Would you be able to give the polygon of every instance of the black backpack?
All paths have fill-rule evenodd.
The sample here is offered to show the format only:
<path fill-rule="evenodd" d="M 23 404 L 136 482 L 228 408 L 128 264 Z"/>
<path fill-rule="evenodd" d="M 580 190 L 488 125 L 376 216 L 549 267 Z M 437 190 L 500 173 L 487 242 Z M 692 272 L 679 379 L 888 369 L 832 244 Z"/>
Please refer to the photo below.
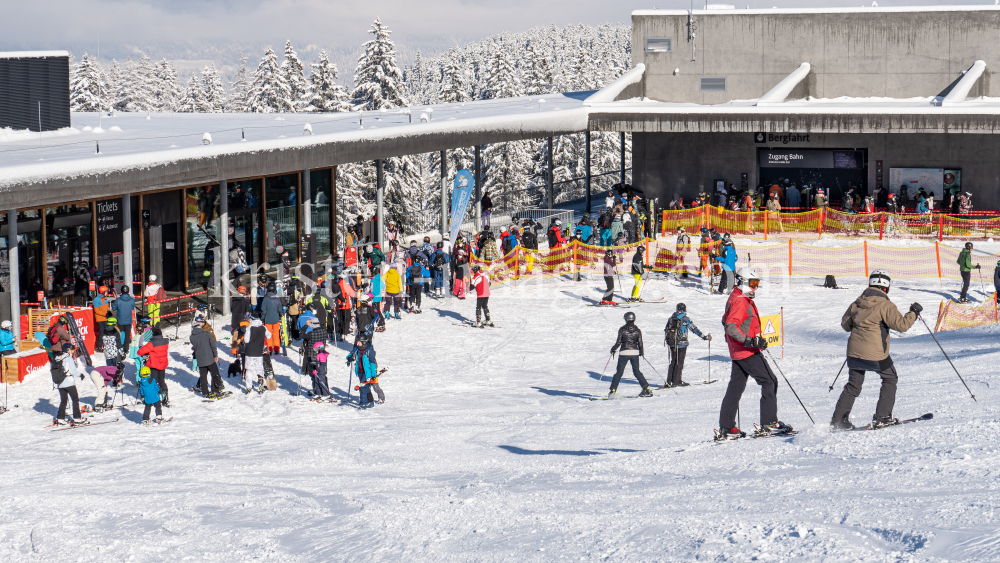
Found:
<path fill-rule="evenodd" d="M 681 319 L 675 316 L 672 316 L 665 327 L 665 343 L 670 346 L 676 346 L 680 340 Z"/>
<path fill-rule="evenodd" d="M 61 360 L 53 360 L 50 364 L 50 368 L 52 380 L 55 385 L 58 386 L 64 381 L 67 375 Z"/>
<path fill-rule="evenodd" d="M 446 262 L 444 254 L 439 254 L 435 253 L 434 266 L 439 269 L 443 267 Z"/>

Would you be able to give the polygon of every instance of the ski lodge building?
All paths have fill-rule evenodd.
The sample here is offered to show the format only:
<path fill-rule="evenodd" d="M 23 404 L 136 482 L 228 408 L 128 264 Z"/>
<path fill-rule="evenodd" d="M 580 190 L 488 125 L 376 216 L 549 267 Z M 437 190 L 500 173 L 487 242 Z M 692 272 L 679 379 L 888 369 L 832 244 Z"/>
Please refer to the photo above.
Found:
<path fill-rule="evenodd" d="M 330 114 L 121 114 L 69 113 L 68 52 L 0 53 L 0 285 L 15 312 L 22 301 L 36 301 L 26 288 L 39 288 L 55 303 L 72 301 L 73 291 L 59 275 L 87 262 L 122 285 L 131 280 L 141 289 L 148 274 L 156 274 L 168 291 L 194 290 L 214 268 L 216 288 L 228 280 L 228 233 L 246 249 L 248 263 L 276 262 L 278 245 L 289 251 L 291 262 L 325 260 L 336 247 L 337 165 L 398 156 L 513 141 L 595 131 L 632 133 L 633 184 L 664 202 L 675 192 L 687 198 L 731 184 L 750 187 L 778 181 L 817 182 L 834 189 L 852 185 L 869 192 L 881 185 L 896 192 L 898 183 L 922 182 L 940 198 L 944 189 L 974 191 L 978 207 L 1000 208 L 1000 137 L 992 137 L 1000 127 L 1000 81 L 991 77 L 1000 67 L 1000 9 L 992 5 L 900 8 L 644 10 L 633 12 L 632 70 L 599 91 L 555 94 L 383 111 Z M 442 171 L 442 200 L 446 195 L 454 170 Z M 380 210 L 384 187 L 378 186 Z"/>

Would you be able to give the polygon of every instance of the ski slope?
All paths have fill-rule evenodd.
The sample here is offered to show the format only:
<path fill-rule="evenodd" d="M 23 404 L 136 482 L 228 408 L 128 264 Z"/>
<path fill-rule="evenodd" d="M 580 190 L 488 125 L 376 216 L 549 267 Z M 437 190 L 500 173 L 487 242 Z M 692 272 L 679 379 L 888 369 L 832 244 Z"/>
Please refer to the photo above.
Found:
<path fill-rule="evenodd" d="M 657 392 L 654 398 L 590 401 L 591 392 L 606 393 L 610 371 L 598 382 L 624 311 L 584 306 L 600 299 L 602 281 L 547 280 L 494 288 L 490 306 L 497 329 L 473 329 L 453 324 L 474 317 L 474 299 L 424 300 L 424 313 L 390 321 L 387 332 L 374 336 L 387 403 L 365 412 L 346 405 L 310 403 L 296 396 L 295 353 L 279 361 L 279 391 L 206 403 L 186 388 L 194 383 L 186 344 L 173 343 L 169 379 L 173 421 L 157 428 L 140 426 L 141 409 L 125 409 L 118 423 L 54 432 L 43 428 L 55 413 L 59 398 L 43 372 L 10 389 L 11 412 L 1 415 L 0 550 L 1 561 L 582 561 L 995 561 L 1000 558 L 1000 495 L 998 481 L 998 393 L 993 384 L 997 326 L 938 335 L 980 402 L 973 402 L 919 320 L 909 333 L 893 336 L 893 355 L 900 376 L 895 415 L 903 418 L 933 412 L 934 420 L 871 432 L 829 433 L 826 427 L 846 373 L 833 393 L 827 390 L 844 358 L 847 335 L 839 326 L 842 313 L 863 288 L 865 279 L 838 279 L 849 290 L 824 290 L 816 278 L 770 278 L 756 298 L 762 315 L 784 310 L 787 345 L 779 364 L 818 423 L 814 427 L 779 375 L 779 416 L 801 432 L 794 437 L 711 443 L 729 370 L 720 323 L 725 297 L 707 294 L 698 281 L 650 280 L 644 298 L 667 297 L 667 303 L 633 307 L 644 333 L 648 359 L 665 377 L 668 361 L 661 330 L 680 299 L 699 328 L 714 335 L 711 370 L 718 383 Z M 898 282 L 889 295 L 902 310 L 921 301 L 931 327 L 941 298 L 958 294 L 954 283 L 922 280 Z M 693 340 L 684 379 L 704 381 L 709 367 L 706 342 Z M 873 414 L 879 382 L 869 377 L 851 419 L 864 425 Z M 758 416 L 759 388 L 750 381 L 742 403 L 742 426 L 749 429 Z M 345 350 L 330 367 L 331 387 L 346 388 Z M 640 389 L 627 371 L 619 392 L 634 396 Z M 79 384 L 85 402 L 92 403 L 95 390 L 89 381 Z M 650 383 L 661 378 L 643 361 Z M 976 283 L 971 297 L 983 298 Z"/>

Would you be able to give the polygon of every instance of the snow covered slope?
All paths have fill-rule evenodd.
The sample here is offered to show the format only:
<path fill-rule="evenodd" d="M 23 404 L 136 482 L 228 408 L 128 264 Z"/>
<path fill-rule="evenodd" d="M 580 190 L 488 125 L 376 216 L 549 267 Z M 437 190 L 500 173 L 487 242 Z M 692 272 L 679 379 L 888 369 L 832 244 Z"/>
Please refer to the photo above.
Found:
<path fill-rule="evenodd" d="M 839 327 L 841 314 L 862 289 L 864 279 L 839 279 L 849 290 L 823 290 L 818 279 L 768 279 L 756 301 L 763 315 L 784 310 L 788 343 L 780 365 L 819 424 L 813 427 L 785 383 L 778 390 L 779 417 L 803 432 L 793 437 L 715 444 L 710 441 L 729 372 L 720 323 L 725 298 L 707 294 L 697 282 L 651 281 L 643 297 L 667 296 L 667 303 L 633 307 L 645 336 L 648 360 L 665 376 L 668 360 L 661 331 L 676 302 L 683 300 L 698 327 L 714 334 L 711 369 L 718 383 L 657 392 L 654 398 L 590 402 L 592 392 L 606 392 L 609 372 L 598 382 L 624 311 L 584 306 L 600 299 L 600 283 L 555 280 L 495 288 L 490 303 L 497 329 L 472 329 L 453 324 L 474 315 L 474 300 L 424 300 L 424 313 L 395 321 L 375 339 L 388 403 L 365 412 L 346 405 L 310 403 L 296 396 L 295 354 L 281 361 L 278 392 L 206 403 L 186 389 L 195 382 L 185 344 L 173 344 L 169 382 L 175 420 L 160 427 L 140 427 L 141 412 L 128 408 L 117 423 L 52 433 L 44 427 L 59 402 L 44 372 L 11 389 L 12 411 L 1 416 L 0 561 L 554 561 L 996 561 L 1000 556 L 1000 494 L 998 490 L 998 393 L 995 387 L 997 326 L 938 335 L 980 402 L 971 400 L 921 323 L 892 341 L 900 382 L 895 414 L 903 418 L 934 411 L 934 420 L 876 431 L 831 434 L 825 429 L 841 386 L 827 391 L 845 355 L 846 334 Z M 919 300 L 932 327 L 938 301 L 957 292 L 935 280 L 899 283 L 889 295 L 902 310 Z M 694 340 L 684 378 L 692 382 L 705 380 L 709 366 L 706 342 Z M 858 424 L 871 419 L 879 383 L 870 377 L 851 417 Z M 743 427 L 757 420 L 759 392 L 751 381 L 741 406 Z M 332 355 L 331 385 L 343 390 L 348 382 L 343 353 Z M 619 391 L 634 396 L 640 388 L 627 373 Z M 89 404 L 95 391 L 88 381 L 79 386 Z M 643 362 L 650 382 L 662 380 Z"/>

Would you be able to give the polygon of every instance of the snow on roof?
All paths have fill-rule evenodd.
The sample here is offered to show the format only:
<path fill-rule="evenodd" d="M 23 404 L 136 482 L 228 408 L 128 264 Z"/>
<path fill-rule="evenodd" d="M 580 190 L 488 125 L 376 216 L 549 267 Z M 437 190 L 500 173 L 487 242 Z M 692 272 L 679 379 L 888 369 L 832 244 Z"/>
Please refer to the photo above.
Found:
<path fill-rule="evenodd" d="M 791 8 L 754 9 L 722 9 L 717 7 L 708 10 L 696 9 L 692 12 L 696 16 L 721 15 L 763 15 L 786 14 L 819 14 L 842 13 L 875 13 L 898 12 L 948 12 L 971 11 L 995 11 L 1000 10 L 1000 6 L 994 5 L 955 5 L 951 6 L 933 6 L 847 7 Z M 689 10 L 667 9 L 645 9 L 632 11 L 632 16 L 685 16 L 689 15 Z"/>
<path fill-rule="evenodd" d="M 6 189 L 34 182 L 144 168 L 160 164 L 227 155 L 259 153 L 263 151 L 303 148 L 311 146 L 346 142 L 371 143 L 432 133 L 484 133 L 487 138 L 490 131 L 538 131 L 537 137 L 546 136 L 544 131 L 583 131 L 588 126 L 583 102 L 593 92 L 580 92 L 422 106 L 383 111 L 331 113 L 264 114 L 238 113 L 118 113 L 112 116 L 89 112 L 74 112 L 71 116 L 72 128 L 39 134 L 23 131 L 0 130 L 0 188 Z M 211 145 L 203 144 L 204 133 L 211 133 Z M 429 115 L 429 121 L 422 121 L 423 114 Z M 305 129 L 310 124 L 312 135 Z M 428 152 L 441 148 L 429 147 Z"/>
<path fill-rule="evenodd" d="M 69 57 L 69 52 L 63 50 L 61 51 L 31 51 L 9 52 L 0 52 L 0 59 L 38 58 L 55 57 Z"/>
<path fill-rule="evenodd" d="M 727 114 L 773 114 L 777 113 L 802 114 L 926 114 L 1000 115 L 1000 98 L 981 97 L 942 107 L 938 106 L 942 98 L 931 96 L 901 99 L 880 97 L 861 98 L 857 97 L 817 98 L 793 100 L 756 107 L 757 100 L 736 100 L 720 104 L 706 105 L 692 103 L 664 102 L 648 99 L 632 99 L 609 103 L 589 104 L 591 112 L 614 112 L 633 111 L 637 113 L 658 114 L 670 113 Z"/>

